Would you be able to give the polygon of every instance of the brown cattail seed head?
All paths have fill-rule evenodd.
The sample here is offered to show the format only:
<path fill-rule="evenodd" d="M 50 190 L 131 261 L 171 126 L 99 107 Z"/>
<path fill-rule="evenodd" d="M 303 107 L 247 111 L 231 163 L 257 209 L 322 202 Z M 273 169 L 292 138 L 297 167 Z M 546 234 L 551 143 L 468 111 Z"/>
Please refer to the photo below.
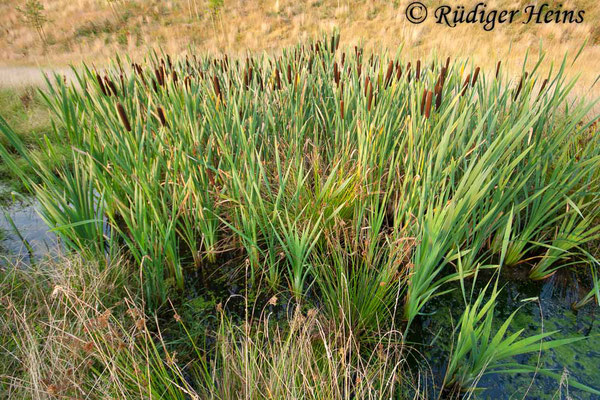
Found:
<path fill-rule="evenodd" d="M 472 84 L 473 87 L 476 84 L 478 76 L 480 71 L 480 67 L 476 67 L 473 77 Z"/>
<path fill-rule="evenodd" d="M 385 79 L 385 86 L 386 88 L 389 84 L 391 80 L 393 72 L 393 68 L 394 66 L 393 61 L 390 61 L 388 65 L 388 67 Z"/>
<path fill-rule="evenodd" d="M 123 105 L 121 103 L 117 103 L 116 105 L 117 111 L 122 122 L 125 128 L 130 133 L 132 129 Z"/>
<path fill-rule="evenodd" d="M 102 79 L 98 73 L 96 73 L 96 78 L 101 90 L 104 95 L 109 96 L 109 95 L 107 92 L 106 88 Z"/>
<path fill-rule="evenodd" d="M 428 90 L 427 95 L 425 110 L 425 117 L 428 119 L 430 116 L 432 102 L 433 92 L 429 91 Z"/>
<path fill-rule="evenodd" d="M 461 96 L 464 96 L 468 87 L 468 86 L 470 82 L 471 75 L 469 74 L 466 79 L 463 85 L 463 90 L 462 88 Z"/>
<path fill-rule="evenodd" d="M 400 81 L 402 74 L 402 68 L 400 64 L 397 64 L 396 67 L 396 80 Z"/>
<path fill-rule="evenodd" d="M 335 83 L 339 86 L 340 76 L 337 62 L 334 62 L 333 68 L 334 78 Z"/>
<path fill-rule="evenodd" d="M 111 91 L 113 95 L 116 96 L 118 95 L 118 92 L 115 84 L 107 77 L 105 77 L 105 81 L 110 90 L 109 92 L 109 96 Z"/>
<path fill-rule="evenodd" d="M 514 99 L 515 101 L 518 97 L 523 86 L 524 81 L 527 79 L 528 74 L 529 73 L 525 72 L 520 81 L 514 97 Z"/>
<path fill-rule="evenodd" d="M 280 90 L 281 88 L 281 81 L 280 77 L 279 70 L 277 67 L 275 70 L 275 82 L 277 90 Z"/>
<path fill-rule="evenodd" d="M 213 77 L 213 85 L 215 92 L 216 95 L 220 100 L 222 96 L 221 92 L 221 89 L 218 77 L 215 74 Z"/>
<path fill-rule="evenodd" d="M 157 113 L 162 126 L 167 126 L 167 123 L 165 114 L 163 108 L 160 106 L 158 106 L 157 109 Z"/>
<path fill-rule="evenodd" d="M 539 92 L 538 97 L 541 96 L 548 82 L 548 81 L 547 77 L 543 82 Z"/>

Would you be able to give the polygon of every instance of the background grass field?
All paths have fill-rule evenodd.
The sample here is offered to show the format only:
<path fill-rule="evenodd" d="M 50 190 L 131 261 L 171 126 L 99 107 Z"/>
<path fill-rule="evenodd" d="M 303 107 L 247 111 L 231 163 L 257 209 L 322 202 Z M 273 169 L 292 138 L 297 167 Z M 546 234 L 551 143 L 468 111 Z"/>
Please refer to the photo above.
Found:
<path fill-rule="evenodd" d="M 298 1 L 288 0 L 264 0 L 254 1 L 230 0 L 41 0 L 48 20 L 44 25 L 46 44 L 42 43 L 36 30 L 24 24 L 16 8 L 25 4 L 26 0 L 0 0 L 0 66 L 30 65 L 58 67 L 84 60 L 104 64 L 115 52 L 126 53 L 138 58 L 147 53 L 148 48 L 160 47 L 173 55 L 191 47 L 202 52 L 226 52 L 243 55 L 248 51 L 274 51 L 336 28 L 341 32 L 342 46 L 362 42 L 366 48 L 382 48 L 395 51 L 403 44 L 403 52 L 411 57 L 425 57 L 436 51 L 440 56 L 472 57 L 473 62 L 484 67 L 493 67 L 498 59 L 503 59 L 516 76 L 520 76 L 523 59 L 528 51 L 536 55 L 542 43 L 548 60 L 561 60 L 566 53 L 572 56 L 583 43 L 588 42 L 574 74 L 582 74 L 575 95 L 586 94 L 598 75 L 595 61 L 600 55 L 599 3 L 592 0 L 549 2 L 553 7 L 561 3 L 563 9 L 585 9 L 585 23 L 536 25 L 517 23 L 497 26 L 492 32 L 485 32 L 479 24 L 451 28 L 435 24 L 431 14 L 434 7 L 446 3 L 436 0 L 424 0 L 430 11 L 429 19 L 421 25 L 409 24 L 405 16 L 408 0 L 343 1 L 321 0 Z M 486 2 L 488 9 L 521 8 L 537 2 L 524 0 L 515 1 L 494 0 Z M 15 77 L 22 74 L 26 80 L 31 71 L 5 70 L 2 75 Z M 475 5 L 477 1 L 470 0 L 460 3 L 468 7 Z"/>

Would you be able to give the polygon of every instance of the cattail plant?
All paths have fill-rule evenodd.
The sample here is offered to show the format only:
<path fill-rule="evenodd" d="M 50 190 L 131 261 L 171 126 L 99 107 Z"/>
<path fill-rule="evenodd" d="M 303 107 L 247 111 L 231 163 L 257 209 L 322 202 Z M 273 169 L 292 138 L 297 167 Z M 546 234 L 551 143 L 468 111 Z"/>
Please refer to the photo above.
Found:
<path fill-rule="evenodd" d="M 93 68 L 82 68 L 77 85 L 55 77 L 43 94 L 56 122 L 31 145 L 0 119 L 0 157 L 36 197 L 42 217 L 71 252 L 104 260 L 120 253 L 126 260 L 125 268 L 139 276 L 147 309 L 160 315 L 168 299 L 186 299 L 195 280 L 201 292 L 231 284 L 243 288 L 255 307 L 263 307 L 263 291 L 303 302 L 299 314 L 316 307 L 328 326 L 340 326 L 358 341 L 360 351 L 343 355 L 350 362 L 364 362 L 363 357 L 381 353 L 376 344 L 382 325 L 405 335 L 396 339 L 399 347 L 406 348 L 405 338 L 414 338 L 415 322 L 436 304 L 430 300 L 437 297 L 457 305 L 459 321 L 455 330 L 442 330 L 439 335 L 450 346 L 439 349 L 449 375 L 434 385 L 469 390 L 485 371 L 527 370 L 511 358 L 517 342 L 523 355 L 550 346 L 548 342 L 488 336 L 507 329 L 490 324 L 493 308 L 470 283 L 493 276 L 543 279 L 560 270 L 570 270 L 585 278 L 600 216 L 599 143 L 590 113 L 593 103 L 572 101 L 566 66 L 554 70 L 543 82 L 534 69 L 517 83 L 499 79 L 500 63 L 489 71 L 478 67 L 462 75 L 467 64 L 435 57 L 414 62 L 347 48 L 337 58 L 338 35 L 278 53 L 236 58 L 198 54 L 179 58 L 154 53 L 125 72 L 117 62 L 100 74 Z M 323 398 L 344 397 L 344 389 L 317 393 Z M 305 347 L 319 359 L 327 360 L 319 347 Z M 188 383 L 170 378 L 163 381 L 171 388 Z M 374 398 L 367 392 L 354 392 L 355 398 Z M 404 398 L 404 393 L 390 391 L 385 397 Z M 538 80 L 541 84 L 539 93 L 531 93 Z M 255 370 L 243 377 L 262 376 Z M 289 335 L 298 333 L 298 320 Z M 287 397 L 277 390 L 273 397 Z M 227 392 L 223 399 L 240 393 Z M 557 95 L 548 95 L 549 85 Z M 245 397 L 262 397 L 254 392 Z"/>
<path fill-rule="evenodd" d="M 367 110 L 370 111 L 372 106 L 373 98 L 373 86 L 371 82 L 369 80 L 368 87 L 367 106 Z"/>
<path fill-rule="evenodd" d="M 423 115 L 424 113 L 426 101 L 427 95 L 427 90 L 428 89 L 424 88 L 421 100 L 420 109 L 420 114 Z"/>
<path fill-rule="evenodd" d="M 121 103 L 117 103 L 116 105 L 117 111 L 122 122 L 125 128 L 130 133 L 132 129 L 128 118 L 124 108 L 122 104 Z"/>
<path fill-rule="evenodd" d="M 385 77 L 384 83 L 384 87 L 386 87 L 386 89 L 391 82 L 394 66 L 394 64 L 392 60 L 390 60 L 388 66 L 387 71 Z"/>
<path fill-rule="evenodd" d="M 105 96 L 109 96 L 109 93 L 108 93 L 103 81 L 101 77 L 97 72 L 96 75 L 96 79 L 100 88 L 101 91 Z"/>
<path fill-rule="evenodd" d="M 337 62 L 334 62 L 333 70 L 334 76 L 334 80 L 337 86 L 339 86 L 340 79 L 340 75 Z"/>
<path fill-rule="evenodd" d="M 522 76 L 520 80 L 517 88 L 515 92 L 514 99 L 516 101 L 522 89 L 524 82 L 527 78 L 527 72 L 525 72 L 523 76 Z"/>
<path fill-rule="evenodd" d="M 480 72 L 480 67 L 476 67 L 473 77 L 472 84 L 470 85 L 475 86 L 476 83 Z"/>
<path fill-rule="evenodd" d="M 469 86 L 470 82 L 471 75 L 469 73 L 466 78 L 463 84 L 463 87 L 461 92 L 461 96 L 464 96 Z"/>
<path fill-rule="evenodd" d="M 157 114 L 160 122 L 162 126 L 166 127 L 167 125 L 166 117 L 165 114 L 164 110 L 161 106 L 157 106 Z"/>
<path fill-rule="evenodd" d="M 213 75 L 213 88 L 215 92 L 217 99 L 221 100 L 222 98 L 221 88 L 219 80 L 217 76 L 218 75 Z"/>
<path fill-rule="evenodd" d="M 112 80 L 111 80 L 107 77 L 105 77 L 105 81 L 106 85 L 110 90 L 109 91 L 109 96 L 112 92 L 112 95 L 117 96 L 118 96 L 118 91 L 116 86 Z"/>
<path fill-rule="evenodd" d="M 538 98 L 543 94 L 544 90 L 545 89 L 548 82 L 548 81 L 547 77 L 543 82 L 538 93 Z"/>
<path fill-rule="evenodd" d="M 442 87 L 440 83 L 439 83 L 435 86 L 434 90 L 434 94 L 436 99 L 435 104 L 436 110 L 440 108 L 441 107 L 442 97 Z"/>
<path fill-rule="evenodd" d="M 425 116 L 428 120 L 430 116 L 432 102 L 433 92 L 431 91 L 427 91 L 426 99 L 425 112 Z"/>

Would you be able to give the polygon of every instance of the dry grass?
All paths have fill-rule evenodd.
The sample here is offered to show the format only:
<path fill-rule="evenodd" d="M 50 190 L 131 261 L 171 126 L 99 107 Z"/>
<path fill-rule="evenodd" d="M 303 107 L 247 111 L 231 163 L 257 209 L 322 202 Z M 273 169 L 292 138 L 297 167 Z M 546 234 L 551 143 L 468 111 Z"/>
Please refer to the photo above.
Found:
<path fill-rule="evenodd" d="M 427 399 L 427 388 L 422 387 L 424 375 L 411 373 L 406 363 L 407 349 L 399 332 L 391 330 L 379 336 L 375 351 L 369 357 L 357 357 L 364 350 L 350 331 L 330 324 L 315 308 L 302 313 L 299 306 L 291 309 L 289 322 L 273 326 L 270 313 L 264 312 L 258 320 L 235 325 L 219 305 L 214 316 L 220 321 L 214 336 L 214 347 L 206 354 L 196 347 L 201 340 L 184 334 L 176 339 L 195 349 L 189 354 L 178 354 L 163 335 L 156 319 L 144 313 L 140 297 L 125 287 L 135 288 L 135 281 L 123 281 L 128 273 L 127 265 L 116 261 L 110 265 L 86 262 L 79 258 L 62 258 L 25 269 L 12 265 L 0 271 L 0 394 L 6 399 L 108 399 L 239 399 L 262 398 L 295 399 L 300 397 L 311 399 L 389 398 L 400 389 L 413 393 L 408 398 Z M 171 325 L 178 324 L 187 333 L 181 317 L 173 309 Z"/>

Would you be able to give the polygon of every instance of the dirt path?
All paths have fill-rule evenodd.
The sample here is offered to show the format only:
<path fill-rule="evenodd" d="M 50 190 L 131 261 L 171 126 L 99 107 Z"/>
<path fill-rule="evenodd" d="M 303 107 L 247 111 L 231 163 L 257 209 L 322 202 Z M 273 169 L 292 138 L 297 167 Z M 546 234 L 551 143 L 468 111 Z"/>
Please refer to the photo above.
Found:
<path fill-rule="evenodd" d="M 44 75 L 49 74 L 58 73 L 70 79 L 74 78 L 74 74 L 70 68 L 42 68 L 31 66 L 0 66 L 0 87 L 17 87 L 31 85 L 45 85 L 45 80 Z"/>

